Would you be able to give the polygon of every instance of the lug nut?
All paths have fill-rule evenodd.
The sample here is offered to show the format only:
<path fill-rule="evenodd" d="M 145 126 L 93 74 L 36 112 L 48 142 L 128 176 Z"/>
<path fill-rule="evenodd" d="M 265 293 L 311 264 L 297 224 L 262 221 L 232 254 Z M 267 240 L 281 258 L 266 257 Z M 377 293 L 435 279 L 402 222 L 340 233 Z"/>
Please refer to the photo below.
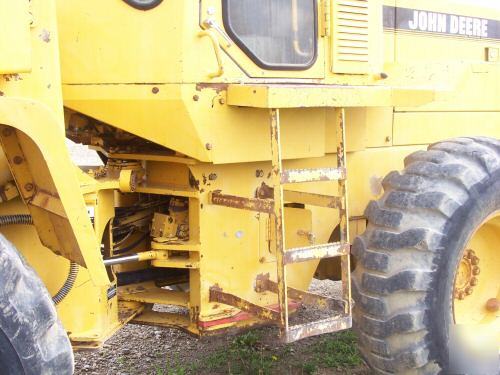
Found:
<path fill-rule="evenodd" d="M 475 265 L 472 269 L 472 273 L 475 277 L 476 276 L 480 274 L 480 268 L 476 266 Z"/>
<path fill-rule="evenodd" d="M 470 285 L 472 286 L 476 286 L 478 283 L 478 279 L 476 277 L 472 277 L 470 281 Z"/>
<path fill-rule="evenodd" d="M 500 308 L 500 301 L 496 298 L 492 298 L 488 300 L 486 304 L 486 309 L 490 312 L 497 312 Z"/>
<path fill-rule="evenodd" d="M 477 266 L 479 263 L 479 258 L 477 256 L 473 256 L 471 259 L 471 264 L 475 266 Z"/>

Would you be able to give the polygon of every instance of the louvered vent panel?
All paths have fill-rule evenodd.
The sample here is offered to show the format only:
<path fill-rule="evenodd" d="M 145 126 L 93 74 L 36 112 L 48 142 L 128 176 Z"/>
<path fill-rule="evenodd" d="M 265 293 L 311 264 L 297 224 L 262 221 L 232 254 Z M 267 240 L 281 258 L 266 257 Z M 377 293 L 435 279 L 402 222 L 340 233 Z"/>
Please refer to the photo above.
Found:
<path fill-rule="evenodd" d="M 377 20 L 374 14 L 375 0 L 333 0 L 333 41 L 333 52 L 332 71 L 335 73 L 346 73 L 363 74 L 370 73 L 373 48 L 373 34 L 378 29 L 372 25 Z"/>

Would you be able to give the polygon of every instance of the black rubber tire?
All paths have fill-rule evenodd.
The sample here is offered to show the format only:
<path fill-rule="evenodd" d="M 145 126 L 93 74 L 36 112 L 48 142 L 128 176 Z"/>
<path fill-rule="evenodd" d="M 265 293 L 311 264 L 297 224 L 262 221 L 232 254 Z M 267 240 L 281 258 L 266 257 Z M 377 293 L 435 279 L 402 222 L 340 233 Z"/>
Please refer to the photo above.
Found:
<path fill-rule="evenodd" d="M 366 211 L 368 226 L 366 232 L 354 241 L 352 251 L 358 262 L 352 278 L 355 303 L 353 317 L 362 355 L 375 373 L 420 374 L 448 373 L 448 353 L 449 331 L 453 324 L 452 301 L 455 273 L 468 239 L 488 216 L 500 209 L 500 140 L 479 137 L 475 138 L 458 138 L 431 145 L 427 151 L 416 152 L 405 159 L 405 168 L 403 172 L 392 172 L 382 181 L 385 193 L 380 200 L 371 202 Z"/>
<path fill-rule="evenodd" d="M 24 260 L 15 247 L 0 233 L 0 373 L 12 375 L 39 375 L 52 374 L 56 375 L 74 374 L 73 354 L 69 339 L 64 329 L 58 319 L 56 309 L 46 288 L 35 272 Z"/>

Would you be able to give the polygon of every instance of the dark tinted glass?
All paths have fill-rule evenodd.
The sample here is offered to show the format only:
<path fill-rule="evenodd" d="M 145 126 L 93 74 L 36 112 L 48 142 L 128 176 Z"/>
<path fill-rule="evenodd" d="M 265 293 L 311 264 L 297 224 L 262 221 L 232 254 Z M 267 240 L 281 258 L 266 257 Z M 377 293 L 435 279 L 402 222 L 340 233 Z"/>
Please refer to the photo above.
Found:
<path fill-rule="evenodd" d="M 245 50 L 258 65 L 270 69 L 288 68 L 295 69 L 305 69 L 312 65 L 316 57 L 316 0 L 223 0 L 224 8 L 224 21 L 227 31 L 240 47 Z"/>

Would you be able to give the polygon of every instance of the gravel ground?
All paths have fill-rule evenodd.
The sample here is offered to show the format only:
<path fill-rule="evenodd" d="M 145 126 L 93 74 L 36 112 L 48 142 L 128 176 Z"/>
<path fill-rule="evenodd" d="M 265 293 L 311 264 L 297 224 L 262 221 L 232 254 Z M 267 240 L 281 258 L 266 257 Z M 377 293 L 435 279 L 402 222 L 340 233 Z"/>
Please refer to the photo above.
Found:
<path fill-rule="evenodd" d="M 179 330 L 158 327 L 142 326 L 130 324 L 122 329 L 104 345 L 102 349 L 94 351 L 77 352 L 75 356 L 76 364 L 76 374 L 107 374 L 111 375 L 154 374 L 185 374 L 175 369 L 194 363 L 201 364 L 196 373 L 211 374 L 203 370 L 203 360 L 208 356 L 229 347 L 235 336 L 219 336 L 200 339 L 193 337 Z M 340 294 L 340 282 L 313 280 L 311 291 L 325 296 L 336 297 Z M 276 328 L 263 328 L 258 331 L 269 350 L 277 349 L 281 346 L 276 339 L 278 332 Z M 370 374 L 365 366 L 361 365 L 357 368 L 348 371 L 323 369 L 316 373 L 320 374 Z M 321 336 L 300 341 L 291 346 L 294 355 L 300 355 L 302 349 L 312 345 L 322 338 Z M 299 314 L 302 319 L 317 319 L 317 312 L 304 309 Z M 278 370 L 279 373 L 287 374 L 291 373 L 288 369 Z M 230 373 L 220 371 L 216 373 Z"/>

